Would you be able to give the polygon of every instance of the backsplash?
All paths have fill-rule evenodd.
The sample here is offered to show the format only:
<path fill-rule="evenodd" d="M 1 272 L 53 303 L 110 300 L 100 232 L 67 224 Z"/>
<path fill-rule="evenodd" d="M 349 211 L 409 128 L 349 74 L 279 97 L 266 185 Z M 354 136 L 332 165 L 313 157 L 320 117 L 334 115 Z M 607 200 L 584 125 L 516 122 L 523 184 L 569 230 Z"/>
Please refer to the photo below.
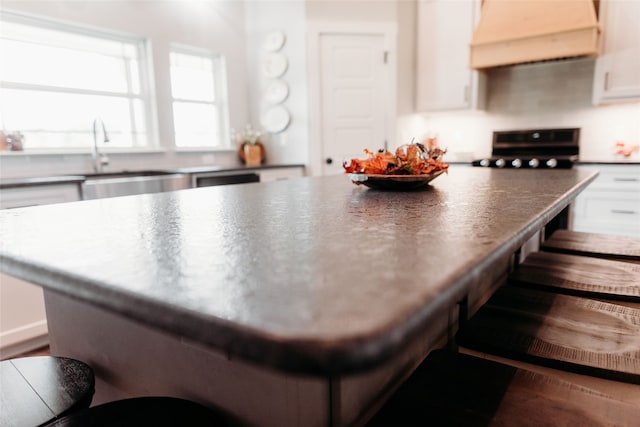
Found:
<path fill-rule="evenodd" d="M 615 155 L 615 145 L 618 140 L 628 144 L 640 144 L 640 103 L 634 103 L 599 106 L 592 105 L 592 86 L 595 61 L 590 58 L 499 68 L 489 71 L 487 91 L 488 95 L 486 111 L 462 111 L 440 112 L 404 116 L 399 119 L 399 140 L 405 141 L 428 134 L 436 134 L 442 147 L 446 147 L 449 152 L 447 157 L 449 161 L 463 161 L 490 155 L 492 132 L 496 130 L 572 127 L 581 128 L 580 143 L 580 159 L 584 161 L 612 161 L 622 159 Z M 632 155 L 634 160 L 640 160 L 637 152 Z"/>

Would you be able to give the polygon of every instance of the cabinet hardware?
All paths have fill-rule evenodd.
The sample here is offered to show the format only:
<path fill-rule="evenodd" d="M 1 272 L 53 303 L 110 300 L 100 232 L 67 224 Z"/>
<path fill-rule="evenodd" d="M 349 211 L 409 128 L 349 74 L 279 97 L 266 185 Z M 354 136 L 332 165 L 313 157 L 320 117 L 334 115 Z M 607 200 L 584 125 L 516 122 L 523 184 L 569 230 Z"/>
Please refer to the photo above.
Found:
<path fill-rule="evenodd" d="M 636 211 L 631 210 L 627 210 L 611 209 L 611 212 L 615 214 L 629 214 L 633 215 L 637 213 Z"/>
<path fill-rule="evenodd" d="M 465 85 L 464 88 L 464 101 L 465 103 L 469 101 L 469 85 Z"/>
<path fill-rule="evenodd" d="M 609 72 L 605 72 L 604 79 L 604 91 L 607 91 L 609 88 Z"/>
<path fill-rule="evenodd" d="M 613 181 L 618 182 L 636 182 L 640 181 L 640 179 L 636 178 L 627 178 L 615 177 L 614 176 Z"/>

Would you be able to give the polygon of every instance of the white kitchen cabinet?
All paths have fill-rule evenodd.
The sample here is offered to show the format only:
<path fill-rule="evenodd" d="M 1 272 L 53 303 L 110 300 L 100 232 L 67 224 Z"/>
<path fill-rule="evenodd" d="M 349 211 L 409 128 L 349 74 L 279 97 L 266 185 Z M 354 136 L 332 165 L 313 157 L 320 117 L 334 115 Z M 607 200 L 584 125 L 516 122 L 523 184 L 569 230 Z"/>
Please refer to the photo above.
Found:
<path fill-rule="evenodd" d="M 0 209 L 32 206 L 75 201 L 81 200 L 79 183 L 39 185 L 4 188 L 0 190 Z"/>
<path fill-rule="evenodd" d="M 416 110 L 420 112 L 461 109 L 483 109 L 485 100 L 485 76 L 483 72 L 475 71 L 470 68 L 470 44 L 480 11 L 480 0 L 464 1 L 438 0 L 420 0 L 418 4 L 417 35 Z"/>
<path fill-rule="evenodd" d="M 9 358 L 21 353 L 41 347 L 48 343 L 47 332 L 47 324 L 42 287 L 0 273 L 0 358 Z M 80 200 L 79 184 L 67 184 L 43 185 L 6 188 L 0 189 L 0 207 L 4 209 L 73 201 Z"/>
<path fill-rule="evenodd" d="M 585 191 L 578 196 L 573 206 L 572 229 L 576 231 L 609 234 L 634 237 L 640 237 L 640 164 L 602 165 L 578 166 L 582 168 L 588 168 L 600 171 L 599 176 Z"/>
<path fill-rule="evenodd" d="M 300 167 L 274 168 L 268 168 L 262 169 L 258 172 L 260 176 L 260 182 L 266 182 L 278 180 L 282 180 L 304 176 L 304 169 L 301 165 Z"/>
<path fill-rule="evenodd" d="M 600 54 L 596 62 L 594 75 L 593 98 L 593 104 L 598 104 L 633 101 L 640 101 L 640 1 L 601 0 L 599 21 L 602 29 L 600 44 Z"/>

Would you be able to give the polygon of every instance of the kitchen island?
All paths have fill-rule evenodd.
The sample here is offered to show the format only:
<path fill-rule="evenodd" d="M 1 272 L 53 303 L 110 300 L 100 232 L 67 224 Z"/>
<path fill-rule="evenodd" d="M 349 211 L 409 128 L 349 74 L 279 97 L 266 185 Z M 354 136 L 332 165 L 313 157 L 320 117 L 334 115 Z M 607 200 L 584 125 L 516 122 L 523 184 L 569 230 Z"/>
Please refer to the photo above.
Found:
<path fill-rule="evenodd" d="M 0 270 L 44 287 L 52 353 L 80 358 L 96 369 L 96 402 L 132 395 L 166 394 L 193 399 L 223 408 L 237 423 L 248 425 L 349 425 L 366 418 L 433 348 L 444 346 L 455 332 L 459 319 L 472 315 L 502 283 L 520 248 L 556 216 L 596 177 L 597 172 L 580 170 L 509 170 L 461 167 L 435 179 L 425 190 L 412 192 L 381 192 L 354 185 L 344 176 L 302 178 L 264 183 L 213 187 L 0 211 Z"/>

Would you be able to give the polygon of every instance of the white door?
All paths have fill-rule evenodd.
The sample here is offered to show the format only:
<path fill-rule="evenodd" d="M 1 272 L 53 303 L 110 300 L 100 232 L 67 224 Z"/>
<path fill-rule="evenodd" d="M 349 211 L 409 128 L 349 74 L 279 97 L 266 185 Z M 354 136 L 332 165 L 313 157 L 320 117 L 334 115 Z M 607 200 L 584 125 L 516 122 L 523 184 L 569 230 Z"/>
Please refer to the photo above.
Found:
<path fill-rule="evenodd" d="M 322 175 L 345 173 L 342 164 L 345 159 L 354 158 L 364 158 L 364 148 L 374 151 L 387 147 L 387 119 L 386 98 L 389 92 L 389 84 L 387 58 L 384 34 L 320 34 L 320 70 Z"/>

